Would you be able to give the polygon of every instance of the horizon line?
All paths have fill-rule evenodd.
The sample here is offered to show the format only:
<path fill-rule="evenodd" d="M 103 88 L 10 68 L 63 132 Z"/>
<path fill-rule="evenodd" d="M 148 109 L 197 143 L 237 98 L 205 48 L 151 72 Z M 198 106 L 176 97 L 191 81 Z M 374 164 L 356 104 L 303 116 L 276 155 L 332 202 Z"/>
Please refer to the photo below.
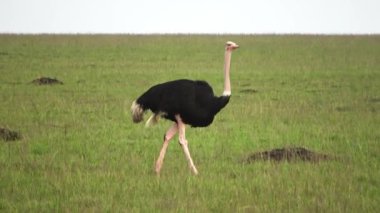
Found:
<path fill-rule="evenodd" d="M 203 36 L 262 36 L 287 36 L 291 35 L 312 36 L 379 36 L 380 33 L 302 33 L 298 32 L 294 33 L 288 32 L 290 33 L 278 33 L 274 32 L 270 33 L 269 32 L 257 33 L 185 33 L 181 32 L 175 33 L 139 33 L 117 32 L 61 32 L 0 32 L 0 35 L 120 35 L 143 36 L 153 36 L 157 35 L 170 36 L 174 35 L 174 36 L 178 35 L 179 36 L 184 35 L 184 36 L 188 35 L 189 36 L 194 35 Z"/>

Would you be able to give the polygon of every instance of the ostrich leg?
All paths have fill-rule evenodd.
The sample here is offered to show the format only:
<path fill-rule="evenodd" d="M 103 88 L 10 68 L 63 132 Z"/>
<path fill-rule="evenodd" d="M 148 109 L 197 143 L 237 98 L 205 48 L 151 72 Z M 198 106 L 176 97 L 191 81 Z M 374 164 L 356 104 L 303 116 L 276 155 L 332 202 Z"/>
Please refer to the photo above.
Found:
<path fill-rule="evenodd" d="M 182 121 L 179 115 L 176 115 L 177 125 L 178 125 L 179 137 L 179 142 L 184 152 L 190 168 L 192 172 L 196 175 L 198 174 L 198 172 L 194 164 L 189 151 L 188 146 L 188 142 L 185 137 L 185 125 Z"/>
<path fill-rule="evenodd" d="M 177 124 L 175 122 L 172 127 L 168 130 L 164 136 L 164 140 L 162 148 L 161 148 L 159 156 L 156 162 L 155 170 L 157 174 L 159 174 L 162 167 L 163 162 L 169 142 L 177 132 L 178 130 Z"/>

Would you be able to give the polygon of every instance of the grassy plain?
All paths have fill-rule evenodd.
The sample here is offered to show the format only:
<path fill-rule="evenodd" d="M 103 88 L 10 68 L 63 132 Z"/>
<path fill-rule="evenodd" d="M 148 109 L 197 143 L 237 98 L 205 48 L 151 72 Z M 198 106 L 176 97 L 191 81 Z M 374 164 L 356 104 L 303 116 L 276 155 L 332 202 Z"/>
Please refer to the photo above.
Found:
<path fill-rule="evenodd" d="M 380 212 L 380 36 L 273 36 L 269 35 L 253 36 L 229 35 L 222 36 L 176 35 L 164 36 L 102 35 L 0 35 L 0 125 L 21 132 L 23 139 L 15 142 L 0 142 L 0 212 L 80 212 L 85 211 L 136 212 Z M 226 40 L 236 41 L 241 47 L 232 55 L 232 99 L 209 128 L 187 128 L 190 151 L 201 175 L 192 177 L 181 149 L 175 140 L 170 144 L 161 175 L 158 179 L 153 171 L 154 162 L 161 147 L 163 134 L 170 125 L 168 121 L 161 120 L 158 125 L 148 129 L 132 123 L 129 111 L 130 103 L 150 86 L 160 82 L 181 78 L 208 80 L 216 93 L 223 93 L 223 45 Z M 316 163 L 298 162 L 284 163 L 258 162 L 243 165 L 240 161 L 253 152 L 289 146 L 300 146 L 338 157 L 339 160 Z M 41 76 L 57 77 L 64 85 L 40 86 L 28 83 Z"/>

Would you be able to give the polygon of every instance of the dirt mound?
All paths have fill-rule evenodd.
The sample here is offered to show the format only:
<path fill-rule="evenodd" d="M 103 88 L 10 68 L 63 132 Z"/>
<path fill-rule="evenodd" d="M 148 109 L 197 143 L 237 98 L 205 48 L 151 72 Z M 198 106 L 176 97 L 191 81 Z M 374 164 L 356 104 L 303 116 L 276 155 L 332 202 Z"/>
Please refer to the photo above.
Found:
<path fill-rule="evenodd" d="M 247 163 L 252 163 L 256 161 L 263 161 L 267 160 L 279 162 L 284 161 L 299 161 L 318 162 L 324 160 L 329 160 L 334 159 L 328 155 L 314 152 L 305 148 L 301 147 L 291 147 L 289 148 L 284 148 L 274 149 L 269 151 L 257 152 L 250 155 L 246 158 L 244 162 Z"/>
<path fill-rule="evenodd" d="M 13 141 L 21 139 L 21 134 L 17 132 L 10 130 L 6 128 L 0 127 L 0 139 L 4 140 L 5 141 Z"/>
<path fill-rule="evenodd" d="M 249 93 L 247 94 L 253 93 L 257 93 L 258 91 L 259 90 L 251 89 L 243 89 L 238 92 L 243 93 Z"/>
<path fill-rule="evenodd" d="M 39 85 L 48 85 L 59 84 L 63 84 L 63 82 L 58 80 L 58 79 L 47 77 L 41 77 L 36 79 L 31 82 L 32 83 Z"/>

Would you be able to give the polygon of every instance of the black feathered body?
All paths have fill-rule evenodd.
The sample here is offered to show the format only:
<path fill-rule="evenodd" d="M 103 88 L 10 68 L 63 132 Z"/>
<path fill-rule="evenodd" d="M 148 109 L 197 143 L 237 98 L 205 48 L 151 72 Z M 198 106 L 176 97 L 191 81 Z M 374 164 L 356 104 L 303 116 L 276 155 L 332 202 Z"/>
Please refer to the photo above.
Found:
<path fill-rule="evenodd" d="M 204 127 L 210 125 L 213 121 L 215 115 L 223 108 L 224 108 L 229 101 L 230 96 L 224 96 L 216 97 L 212 89 L 208 83 L 204 81 L 196 81 L 181 79 L 160 84 L 153 86 L 137 99 L 136 102 L 145 110 L 149 109 L 156 114 L 161 114 L 165 118 L 176 122 L 175 115 L 179 114 L 183 122 L 194 127 Z"/>

